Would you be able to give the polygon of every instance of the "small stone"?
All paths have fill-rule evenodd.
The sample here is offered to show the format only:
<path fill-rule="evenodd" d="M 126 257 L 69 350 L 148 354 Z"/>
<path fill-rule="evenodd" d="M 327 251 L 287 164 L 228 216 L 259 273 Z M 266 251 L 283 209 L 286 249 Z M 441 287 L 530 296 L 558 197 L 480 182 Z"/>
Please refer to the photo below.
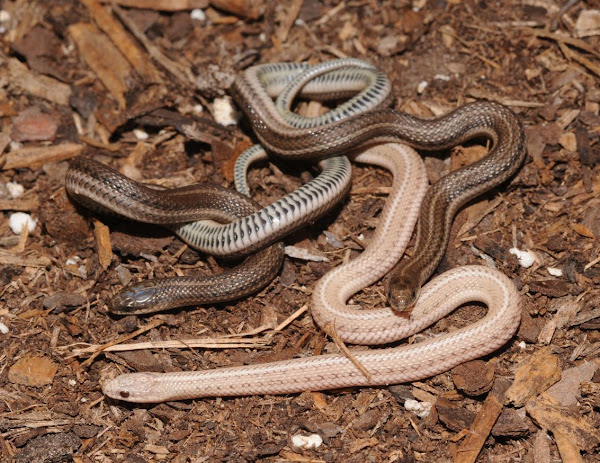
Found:
<path fill-rule="evenodd" d="M 388 57 L 399 53 L 405 50 L 407 44 L 409 39 L 407 35 L 388 35 L 377 41 L 376 50 L 378 55 Z"/>
<path fill-rule="evenodd" d="M 291 437 L 291 443 L 293 448 L 306 450 L 307 449 L 315 449 L 321 446 L 323 442 L 322 437 L 318 434 L 312 434 L 307 436 L 298 434 Z"/>
<path fill-rule="evenodd" d="M 557 277 L 559 277 L 563 276 L 563 270 L 555 267 L 547 267 L 547 272 L 548 270 L 549 275 Z"/>
<path fill-rule="evenodd" d="M 120 283 L 124 286 L 128 286 L 132 279 L 131 271 L 122 265 L 118 265 L 116 269 L 118 278 Z"/>
<path fill-rule="evenodd" d="M 213 102 L 213 112 L 215 120 L 218 123 L 225 126 L 236 125 L 241 117 L 241 115 L 233 106 L 231 98 L 227 96 L 223 97 L 215 98 Z"/>
<path fill-rule="evenodd" d="M 519 265 L 524 268 L 528 268 L 532 266 L 535 262 L 535 254 L 531 251 L 523 251 L 516 248 L 512 248 L 508 251 L 517 257 L 519 261 Z"/>
<path fill-rule="evenodd" d="M 201 21 L 205 21 L 206 19 L 206 15 L 204 11 L 201 9 L 197 8 L 192 10 L 190 14 L 190 18 L 193 20 Z"/>
<path fill-rule="evenodd" d="M 404 403 L 405 409 L 414 413 L 421 418 L 425 418 L 429 416 L 434 404 L 431 402 L 421 402 L 417 400 L 411 399 L 407 399 Z"/>
<path fill-rule="evenodd" d="M 6 187 L 9 193 L 13 199 L 16 199 L 22 196 L 25 190 L 23 186 L 23 185 L 20 184 L 15 182 L 6 182 Z"/>

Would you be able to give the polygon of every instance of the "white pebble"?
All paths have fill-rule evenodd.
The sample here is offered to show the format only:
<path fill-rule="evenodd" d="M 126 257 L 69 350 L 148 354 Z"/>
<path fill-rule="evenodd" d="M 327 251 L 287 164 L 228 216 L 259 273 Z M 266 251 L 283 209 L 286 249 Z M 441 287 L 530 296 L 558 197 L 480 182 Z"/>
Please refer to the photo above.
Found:
<path fill-rule="evenodd" d="M 418 416 L 422 418 L 427 417 L 431 411 L 433 404 L 429 402 L 420 402 L 416 400 L 412 399 L 407 399 L 404 404 L 405 410 L 414 412 Z"/>
<path fill-rule="evenodd" d="M 81 258 L 78 256 L 74 256 L 72 257 L 67 259 L 65 263 L 67 265 L 77 265 L 80 261 L 81 263 Z"/>
<path fill-rule="evenodd" d="M 518 347 L 522 350 L 525 350 L 527 347 L 527 345 L 525 341 L 521 341 L 518 343 Z"/>
<path fill-rule="evenodd" d="M 9 221 L 9 226 L 13 233 L 17 234 L 17 235 L 21 233 L 25 225 L 27 225 L 29 233 L 35 230 L 37 224 L 37 220 L 33 219 L 30 215 L 22 212 L 16 212 L 11 215 Z"/>
<path fill-rule="evenodd" d="M 557 268 L 553 267 L 547 267 L 547 270 L 550 275 L 554 276 L 559 277 L 563 276 L 563 273 L 562 269 Z"/>
<path fill-rule="evenodd" d="M 522 251 L 517 248 L 512 248 L 508 251 L 517 257 L 519 261 L 519 265 L 524 268 L 528 268 L 532 266 L 535 261 L 535 256 L 533 252 L 529 251 Z"/>
<path fill-rule="evenodd" d="M 25 190 L 23 186 L 21 184 L 14 182 L 9 182 L 5 185 L 9 193 L 13 199 L 14 199 L 18 198 L 22 196 Z"/>
<path fill-rule="evenodd" d="M 5 10 L 0 10 L 0 22 L 6 22 L 10 20 L 11 18 L 11 16 L 9 12 Z"/>
<path fill-rule="evenodd" d="M 314 449 L 319 447 L 322 445 L 323 441 L 319 434 L 314 434 L 307 436 L 302 435 L 298 434 L 291 437 L 291 441 L 293 446 L 298 449 Z"/>
<path fill-rule="evenodd" d="M 197 114 L 198 114 L 202 113 L 204 109 L 202 105 L 201 104 L 197 104 L 193 106 L 193 111 Z"/>
<path fill-rule="evenodd" d="M 420 94 L 427 88 L 428 84 L 428 82 L 426 81 L 421 81 L 417 86 L 417 93 Z"/>
<path fill-rule="evenodd" d="M 8 326 L 1 322 L 0 323 L 0 333 L 5 334 L 6 334 L 10 331 L 9 330 Z"/>
<path fill-rule="evenodd" d="M 198 9 L 193 9 L 190 14 L 191 19 L 200 21 L 204 21 L 206 20 L 206 16 L 205 12 L 201 9 L 197 8 Z"/>
<path fill-rule="evenodd" d="M 224 126 L 236 125 L 241 117 L 241 115 L 234 107 L 231 98 L 227 96 L 223 97 L 215 98 L 213 105 L 213 110 L 215 121 Z"/>
<path fill-rule="evenodd" d="M 148 133 L 142 130 L 138 129 L 134 129 L 133 132 L 136 139 L 141 140 L 145 140 L 149 138 L 149 137 Z"/>
<path fill-rule="evenodd" d="M 73 387 L 77 385 L 77 382 L 73 379 L 69 379 L 68 384 Z"/>
<path fill-rule="evenodd" d="M 448 75 L 444 74 L 437 74 L 432 78 L 435 80 L 450 81 L 451 79 L 452 78 Z"/>

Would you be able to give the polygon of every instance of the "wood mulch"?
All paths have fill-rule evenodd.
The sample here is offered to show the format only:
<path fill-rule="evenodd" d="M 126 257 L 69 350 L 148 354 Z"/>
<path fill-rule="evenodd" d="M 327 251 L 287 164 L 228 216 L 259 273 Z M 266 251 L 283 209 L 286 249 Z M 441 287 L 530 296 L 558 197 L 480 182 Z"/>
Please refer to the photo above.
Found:
<path fill-rule="evenodd" d="M 600 243 L 600 4 L 596 1 L 520 0 L 412 0 L 286 0 L 279 2 L 224 0 L 2 1 L 0 5 L 0 447 L 5 462 L 211 462 L 216 461 L 373 462 L 600 462 Z M 68 159 L 83 153 L 114 166 L 132 178 L 170 187 L 208 181 L 231 186 L 231 160 L 253 142 L 247 122 L 223 127 L 214 117 L 236 73 L 252 64 L 281 61 L 322 61 L 345 55 L 369 59 L 389 75 L 395 87 L 394 107 L 421 116 L 436 116 L 474 99 L 490 99 L 510 106 L 525 124 L 529 154 L 525 166 L 511 182 L 472 202 L 458 214 L 449 248 L 438 272 L 466 264 L 490 264 L 511 277 L 523 296 L 523 319 L 517 335 L 498 352 L 421 382 L 388 387 L 226 399 L 216 398 L 145 406 L 111 401 L 102 395 L 100 383 L 121 372 L 201 369 L 285 359 L 338 349 L 310 317 L 310 293 L 317 279 L 346 258 L 357 256 L 373 234 L 391 177 L 385 170 L 356 165 L 351 196 L 329 215 L 286 239 L 286 244 L 305 250 L 306 258 L 288 258 L 278 278 L 257 295 L 234 303 L 173 311 L 140 318 L 111 316 L 103 303 L 129 280 L 219 271 L 223 263 L 195 252 L 164 230 L 106 219 L 74 206 L 62 187 Z M 313 165 L 269 164 L 254 167 L 250 176 L 253 196 L 265 205 L 298 187 L 317 173 Z M 482 154 L 481 146 L 471 145 L 425 158 L 431 181 Z M 483 314 L 482 307 L 467 305 L 433 326 L 415 340 L 467 324 Z M 359 293 L 353 300 L 366 307 L 385 304 L 381 283 Z M 192 138 L 181 129 L 192 118 L 196 124 Z"/>

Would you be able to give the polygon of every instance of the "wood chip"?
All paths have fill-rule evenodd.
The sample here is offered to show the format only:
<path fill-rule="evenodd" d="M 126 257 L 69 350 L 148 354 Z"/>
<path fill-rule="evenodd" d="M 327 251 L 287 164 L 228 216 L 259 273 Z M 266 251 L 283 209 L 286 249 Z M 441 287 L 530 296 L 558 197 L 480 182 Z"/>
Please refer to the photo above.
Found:
<path fill-rule="evenodd" d="M 563 462 L 584 462 L 580 452 L 584 450 L 590 452 L 600 444 L 600 433 L 589 415 L 559 405 L 557 401 L 547 394 L 542 394 L 537 398 L 530 401 L 526 407 L 528 414 L 543 428 L 552 432 L 562 458 Z"/>
<path fill-rule="evenodd" d="M 0 211 L 37 211 L 39 208 L 39 201 L 37 197 L 33 197 L 26 199 L 22 199 L 4 200 L 0 199 Z"/>
<path fill-rule="evenodd" d="M 486 399 L 482 407 L 479 411 L 465 438 L 458 448 L 454 463 L 474 463 L 476 460 L 491 430 L 498 418 L 502 410 L 503 406 L 501 402 L 495 394 L 490 393 Z"/>
<path fill-rule="evenodd" d="M 265 8 L 265 4 L 264 0 L 210 0 L 210 4 L 214 7 L 244 18 L 253 19 L 257 19 L 262 16 Z"/>
<path fill-rule="evenodd" d="M 11 253 L 0 249 L 0 265 L 11 265 L 25 267 L 45 267 L 52 264 L 52 260 L 45 256 L 36 256 L 33 254 L 26 255 Z"/>
<path fill-rule="evenodd" d="M 505 394 L 506 402 L 518 407 L 522 406 L 531 398 L 547 389 L 561 378 L 560 362 L 559 357 L 551 353 L 551 348 L 545 348 L 538 351 L 529 358 L 516 372 L 514 381 Z"/>
<path fill-rule="evenodd" d="M 95 0 L 80 0 L 89 10 L 96 24 L 111 40 L 144 81 L 149 82 L 162 82 L 158 71 L 138 47 L 130 36 L 119 22 L 103 7 Z M 159 2 L 154 1 L 148 3 L 155 4 Z"/>
<path fill-rule="evenodd" d="M 100 265 L 103 270 L 107 270 L 111 263 L 113 255 L 110 237 L 110 229 L 98 219 L 94 218 L 93 223 L 94 227 L 93 231 L 95 239 L 98 255 L 98 260 Z"/>
<path fill-rule="evenodd" d="M 126 107 L 125 95 L 129 89 L 129 83 L 135 80 L 133 70 L 121 53 L 106 36 L 92 24 L 84 23 L 71 24 L 67 29 L 77 46 L 81 57 L 92 70 L 115 99 L 122 110 Z"/>
<path fill-rule="evenodd" d="M 71 143 L 67 143 L 45 147 L 28 147 L 15 150 L 8 153 L 2 170 L 40 167 L 39 166 L 49 162 L 56 162 L 66 160 L 79 155 L 83 149 L 83 145 Z"/>
<path fill-rule="evenodd" d="M 207 7 L 209 3 L 208 0 L 103 0 L 102 3 L 113 3 L 130 8 L 135 8 L 147 10 L 168 11 L 181 11 L 194 9 L 198 8 L 202 9 Z"/>
<path fill-rule="evenodd" d="M 20 88 L 25 92 L 60 105 L 68 106 L 71 94 L 71 90 L 70 86 L 50 77 L 38 74 L 31 71 L 22 63 L 18 60 L 13 58 L 8 60 L 8 67 L 11 84 Z"/>

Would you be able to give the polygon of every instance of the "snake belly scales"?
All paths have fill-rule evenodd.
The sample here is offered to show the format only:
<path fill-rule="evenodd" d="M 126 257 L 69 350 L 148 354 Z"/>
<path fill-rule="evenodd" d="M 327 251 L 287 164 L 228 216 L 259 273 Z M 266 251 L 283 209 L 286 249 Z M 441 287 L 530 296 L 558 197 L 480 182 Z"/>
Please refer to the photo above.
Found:
<path fill-rule="evenodd" d="M 419 379 L 444 371 L 455 365 L 492 351 L 507 341 L 514 333 L 520 318 L 519 296 L 511 282 L 498 272 L 482 267 L 465 267 L 448 272 L 427 285 L 410 321 L 394 316 L 388 309 L 364 312 L 348 307 L 345 302 L 355 291 L 377 280 L 394 265 L 401 255 L 408 240 L 418 213 L 420 192 L 424 192 L 424 173 L 412 175 L 418 162 L 413 151 L 398 145 L 385 145 L 355 156 L 357 161 L 374 163 L 389 168 L 394 174 L 394 185 L 375 237 L 367 250 L 357 259 L 332 271 L 318 283 L 313 296 L 313 313 L 320 326 L 333 320 L 340 335 L 349 341 L 376 344 L 395 340 L 419 331 L 462 303 L 477 300 L 488 305 L 488 315 L 475 324 L 448 335 L 413 346 L 381 350 L 366 354 L 358 354 L 358 360 L 373 374 L 368 380 L 343 356 L 321 356 L 247 367 L 164 374 L 138 373 L 120 376 L 104 385 L 104 392 L 111 397 L 138 402 L 149 402 L 217 395 L 240 395 L 258 393 L 285 393 L 366 384 L 386 384 Z M 400 242 L 393 239 L 390 232 L 399 233 Z M 406 178 L 399 174 L 402 161 Z M 392 248 L 399 252 L 393 258 L 389 252 Z M 403 202 L 405 207 L 395 207 Z"/>

